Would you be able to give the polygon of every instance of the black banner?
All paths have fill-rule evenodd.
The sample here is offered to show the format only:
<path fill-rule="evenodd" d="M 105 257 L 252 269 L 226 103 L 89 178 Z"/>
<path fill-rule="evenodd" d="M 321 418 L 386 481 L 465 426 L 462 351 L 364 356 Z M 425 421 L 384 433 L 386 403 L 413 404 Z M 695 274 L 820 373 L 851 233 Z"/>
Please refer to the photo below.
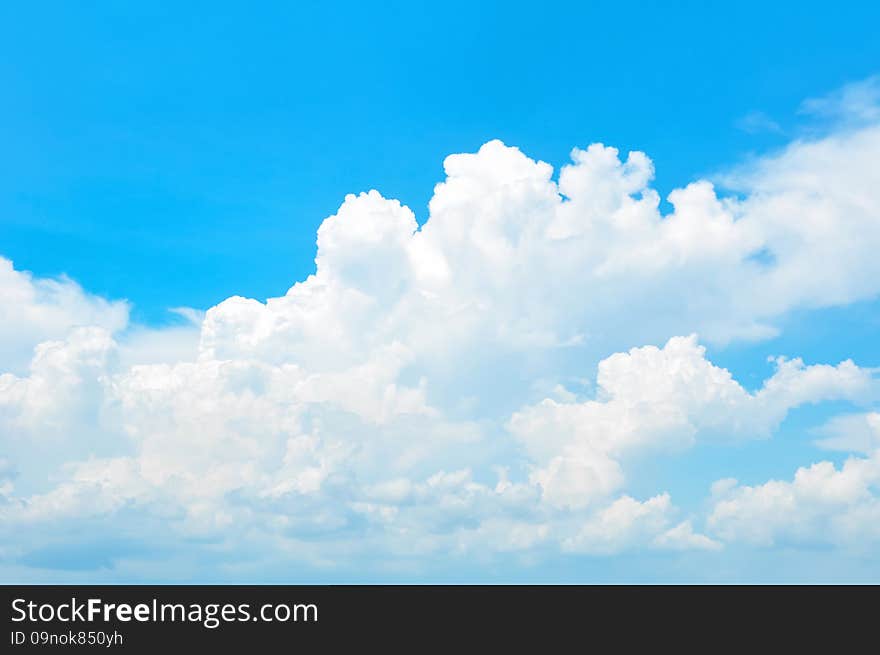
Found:
<path fill-rule="evenodd" d="M 304 648 L 314 652 L 334 652 L 345 647 L 417 652 L 438 647 L 468 653 L 476 647 L 530 649 L 540 652 L 626 652 L 635 648 L 665 650 L 687 647 L 707 652 L 734 647 L 752 650 L 774 643 L 783 647 L 802 642 L 841 649 L 860 645 L 873 650 L 879 593 L 876 587 L 733 587 L 513 586 L 0 586 L 6 628 L 0 652 L 18 653 L 38 650 L 104 652 L 220 652 L 291 652 Z"/>

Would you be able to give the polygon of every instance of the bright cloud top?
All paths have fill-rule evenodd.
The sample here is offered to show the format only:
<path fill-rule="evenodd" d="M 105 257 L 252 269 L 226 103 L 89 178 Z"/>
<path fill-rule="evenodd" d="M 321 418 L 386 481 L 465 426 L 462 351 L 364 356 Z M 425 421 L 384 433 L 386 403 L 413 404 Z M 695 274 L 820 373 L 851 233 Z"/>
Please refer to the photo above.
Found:
<path fill-rule="evenodd" d="M 635 549 L 720 551 L 727 543 L 772 544 L 779 540 L 863 545 L 878 540 L 878 423 L 871 409 L 880 397 L 876 371 L 848 361 L 815 364 L 779 357 L 773 374 L 752 392 L 707 358 L 703 342 L 717 346 L 772 337 L 790 311 L 844 305 L 880 295 L 880 185 L 873 163 L 880 154 L 880 126 L 868 119 L 812 141 L 798 141 L 728 177 L 738 195 L 720 196 L 711 183 L 701 180 L 669 194 L 672 212 L 662 215 L 649 157 L 595 144 L 572 153 L 572 163 L 558 171 L 494 140 L 475 153 L 450 155 L 421 229 L 409 209 L 375 191 L 351 196 L 318 229 L 315 274 L 267 302 L 233 296 L 192 319 L 197 327 L 153 331 L 128 325 L 128 306 L 89 295 L 69 280 L 36 279 L 0 259 L 0 369 L 0 433 L 5 454 L 0 465 L 1 556 L 9 567 L 28 560 L 41 543 L 61 543 L 79 525 L 146 544 L 159 537 L 198 550 L 211 542 L 233 562 L 254 548 L 277 559 L 333 570 L 354 555 L 381 566 L 429 566 L 432 558 L 452 554 L 492 558 L 495 553 L 607 555 Z M 663 489 L 645 499 L 631 497 L 627 470 L 638 457 L 678 457 L 698 443 L 770 438 L 793 408 L 832 401 L 860 408 L 818 429 L 824 446 L 856 453 L 839 468 L 826 461 L 798 470 L 793 480 L 746 487 L 730 479 L 715 483 L 704 515 L 683 513 Z M 108 565 L 124 568 L 122 553 Z"/>

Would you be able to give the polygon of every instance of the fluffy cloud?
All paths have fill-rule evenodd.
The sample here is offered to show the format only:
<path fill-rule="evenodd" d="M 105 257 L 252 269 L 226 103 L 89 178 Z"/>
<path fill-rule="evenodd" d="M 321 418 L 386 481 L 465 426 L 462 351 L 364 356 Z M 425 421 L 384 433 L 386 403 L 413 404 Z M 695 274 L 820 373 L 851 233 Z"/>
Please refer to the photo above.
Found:
<path fill-rule="evenodd" d="M 11 260 L 0 257 L 0 371 L 22 372 L 30 361 L 33 348 L 41 342 L 65 338 L 70 330 L 79 326 L 98 327 L 110 332 L 116 332 L 127 326 L 129 309 L 127 303 L 119 301 L 112 302 L 87 293 L 75 282 L 65 277 L 57 278 L 37 278 L 26 272 L 16 270 Z"/>
<path fill-rule="evenodd" d="M 611 352 L 694 332 L 713 343 L 775 335 L 777 319 L 790 310 L 842 304 L 874 296 L 880 289 L 880 271 L 874 254 L 880 244 L 880 230 L 872 212 L 880 201 L 868 164 L 880 147 L 880 129 L 872 127 L 793 146 L 730 179 L 745 198 L 719 198 L 710 183 L 701 181 L 669 194 L 675 211 L 661 216 L 658 196 L 648 185 L 654 171 L 650 159 L 637 151 L 622 160 L 615 149 L 599 145 L 575 152 L 554 183 L 552 168 L 496 141 L 484 145 L 478 153 L 448 156 L 445 165 L 448 179 L 436 187 L 428 222 L 418 231 L 411 211 L 375 192 L 348 197 L 338 213 L 320 227 L 316 274 L 266 303 L 234 297 L 209 310 L 202 332 L 202 354 L 220 359 L 252 357 L 275 363 L 293 362 L 315 371 L 339 370 L 368 358 L 378 348 L 399 344 L 413 354 L 413 366 L 438 381 L 436 393 L 461 389 L 461 395 L 485 396 L 484 361 L 530 378 L 562 373 L 581 374 L 574 366 L 594 363 Z"/>
<path fill-rule="evenodd" d="M 805 403 L 832 400 L 861 400 L 877 395 L 878 387 L 871 373 L 847 361 L 837 366 L 805 366 L 801 360 L 776 360 L 777 370 L 756 393 L 749 393 L 725 370 L 715 366 L 705 358 L 705 350 L 693 336 L 672 338 L 662 349 L 648 346 L 613 355 L 598 364 L 597 399 L 580 402 L 560 402 L 549 399 L 513 414 L 509 427 L 539 466 L 532 474 L 532 479 L 540 485 L 548 502 L 576 507 L 588 505 L 593 498 L 606 495 L 624 484 L 619 459 L 635 453 L 681 449 L 692 446 L 698 438 L 739 437 L 752 438 L 769 436 L 791 409 Z"/>
<path fill-rule="evenodd" d="M 722 480 L 713 487 L 714 505 L 708 520 L 709 527 L 717 535 L 727 540 L 740 540 L 750 543 L 768 546 L 778 542 L 795 543 L 824 543 L 869 546 L 880 538 L 880 499 L 876 496 L 880 473 L 880 457 L 876 454 L 869 458 L 850 458 L 838 469 L 830 462 L 824 461 L 798 469 L 792 481 L 773 480 L 758 486 L 740 486 L 733 480 Z"/>
<path fill-rule="evenodd" d="M 621 497 L 589 519 L 574 536 L 563 541 L 563 549 L 569 552 L 580 552 L 598 554 L 614 553 L 626 548 L 641 547 L 681 550 L 699 549 L 716 550 L 721 549 L 721 544 L 704 535 L 694 533 L 691 522 L 683 521 L 670 527 L 669 522 L 672 511 L 671 500 L 667 493 L 640 502 L 628 496 Z"/>
<path fill-rule="evenodd" d="M 868 549 L 880 539 L 880 421 L 877 412 L 833 418 L 816 432 L 828 436 L 819 443 L 824 447 L 839 450 L 865 452 L 865 457 L 850 457 L 839 467 L 826 460 L 798 469 L 791 481 L 773 480 L 754 486 L 739 485 L 735 479 L 720 480 L 713 487 L 713 505 L 708 521 L 710 529 L 721 538 L 768 546 L 778 542 L 815 544 L 822 543 Z"/>
<path fill-rule="evenodd" d="M 183 312 L 193 326 L 164 331 L 127 327 L 127 306 L 89 296 L 69 280 L 35 280 L 0 259 L 0 365 L 0 433 L 5 459 L 0 474 L 2 528 L 15 558 L 72 522 L 124 526 L 133 540 L 151 540 L 158 526 L 185 541 L 220 543 L 229 553 L 252 547 L 328 567 L 352 556 L 418 561 L 433 553 L 540 552 L 607 554 L 634 548 L 718 550 L 721 540 L 767 541 L 833 526 L 829 534 L 851 534 L 872 511 L 875 457 L 851 460 L 839 471 L 826 462 L 798 472 L 793 482 L 746 487 L 727 481 L 716 486 L 708 536 L 662 492 L 640 501 L 628 494 L 628 468 L 636 457 L 680 454 L 700 441 L 768 438 L 791 410 L 803 404 L 836 401 L 866 405 L 878 399 L 875 372 L 850 362 L 811 366 L 798 359 L 775 359 L 775 373 L 752 392 L 710 361 L 698 338 L 715 346 L 773 336 L 787 313 L 873 298 L 880 292 L 880 225 L 875 218 L 880 196 L 871 164 L 880 152 L 880 126 L 864 121 L 819 139 L 798 142 L 728 177 L 738 196 L 722 197 L 704 180 L 670 193 L 673 212 L 662 215 L 649 157 L 596 144 L 574 152 L 555 180 L 552 168 L 494 140 L 475 153 L 450 155 L 421 228 L 410 210 L 374 191 L 349 197 L 318 231 L 315 273 L 279 297 L 261 301 L 234 296 L 202 313 Z M 829 517 L 842 504 L 853 509 L 846 523 Z M 827 427 L 826 443 L 842 443 L 835 423 Z"/>
<path fill-rule="evenodd" d="M 99 456 L 68 465 L 65 481 L 40 492 L 13 498 L 0 510 L 9 529 L 70 520 L 117 520 L 129 513 L 160 518 L 184 538 L 228 539 L 231 528 L 299 545 L 319 538 L 326 547 L 322 558 L 350 556 L 352 534 L 358 534 L 361 549 L 391 557 L 540 550 L 603 555 L 633 548 L 717 550 L 721 543 L 694 530 L 692 519 L 680 515 L 667 493 L 642 501 L 618 493 L 626 487 L 626 461 L 638 453 L 684 450 L 700 438 L 750 438 L 766 436 L 793 406 L 806 402 L 865 398 L 877 387 L 871 374 L 848 361 L 836 366 L 806 366 L 800 361 L 777 360 L 777 371 L 755 392 L 749 393 L 725 370 L 712 365 L 694 336 L 673 338 L 662 348 L 648 346 L 613 355 L 599 363 L 595 399 L 546 400 L 513 413 L 504 427 L 487 422 L 452 418 L 427 403 L 424 377 L 414 387 L 399 384 L 400 372 L 411 360 L 405 349 L 382 350 L 374 361 L 339 372 L 311 373 L 294 364 L 270 364 L 253 359 L 214 359 L 112 368 L 113 341 L 105 332 L 78 330 L 67 340 L 38 347 L 30 378 L 6 376 L 11 388 L 24 391 L 3 394 L 8 408 L 19 408 L 11 432 L 38 438 L 53 425 L 51 417 L 101 430 L 127 445 L 127 454 Z M 69 402 L 32 406 L 28 400 L 57 396 Z M 513 481 L 500 464 L 515 463 L 521 472 Z M 51 380 L 57 392 L 42 394 Z"/>

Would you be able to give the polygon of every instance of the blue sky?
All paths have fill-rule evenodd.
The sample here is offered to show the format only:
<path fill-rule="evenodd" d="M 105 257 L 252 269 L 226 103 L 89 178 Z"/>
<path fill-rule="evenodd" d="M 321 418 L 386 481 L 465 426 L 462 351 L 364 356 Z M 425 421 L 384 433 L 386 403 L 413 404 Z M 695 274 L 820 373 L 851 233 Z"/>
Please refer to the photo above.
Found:
<path fill-rule="evenodd" d="M 86 7 L 60 3 L 15 3 L 2 8 L 0 214 L 3 218 L 3 252 L 21 267 L 43 275 L 66 272 L 94 292 L 135 302 L 135 316 L 152 323 L 167 320 L 166 306 L 207 307 L 234 293 L 260 298 L 278 294 L 313 270 L 314 230 L 347 193 L 376 189 L 411 206 L 421 222 L 447 153 L 470 151 L 494 137 L 555 165 L 566 161 L 570 148 L 596 142 L 647 152 L 655 162 L 660 193 L 786 142 L 785 133 L 740 130 L 740 120 L 761 111 L 789 134 L 796 133 L 799 103 L 874 73 L 880 52 L 874 27 L 880 11 L 872 2 L 842 3 L 830 11 L 824 3 L 635 3 L 601 2 L 536 5 L 532 3 L 262 3 L 258 9 L 237 4 L 98 3 Z"/>
<path fill-rule="evenodd" d="M 880 283 L 874 253 L 880 242 L 876 162 L 880 108 L 880 7 L 873 3 L 609 3 L 267 3 L 121 4 L 9 3 L 0 12 L 0 265 L 0 355 L 0 509 L 16 533 L 0 551 L 0 580 L 510 581 L 880 580 L 875 519 L 880 519 L 880 453 L 851 445 L 865 429 L 880 443 Z M 820 448 L 816 439 L 846 432 L 846 447 Z"/>

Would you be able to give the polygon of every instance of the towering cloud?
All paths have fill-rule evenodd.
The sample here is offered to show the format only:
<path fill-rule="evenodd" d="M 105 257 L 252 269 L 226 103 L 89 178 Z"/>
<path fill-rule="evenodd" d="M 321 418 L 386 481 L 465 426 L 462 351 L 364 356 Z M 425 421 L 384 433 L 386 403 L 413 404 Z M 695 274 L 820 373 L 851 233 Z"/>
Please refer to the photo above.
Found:
<path fill-rule="evenodd" d="M 869 408 L 879 398 L 875 371 L 848 360 L 819 365 L 778 357 L 773 374 L 752 391 L 707 359 L 706 343 L 716 348 L 775 336 L 789 312 L 849 304 L 880 294 L 880 186 L 874 162 L 880 153 L 880 125 L 863 119 L 812 141 L 798 141 L 726 178 L 736 195 L 720 195 L 709 181 L 698 181 L 668 195 L 673 211 L 661 214 L 650 158 L 597 144 L 572 152 L 572 162 L 559 172 L 498 141 L 449 158 L 422 227 L 409 209 L 375 191 L 350 196 L 318 229 L 315 273 L 267 302 L 234 296 L 194 317 L 199 347 L 189 347 L 189 335 L 127 327 L 127 305 L 90 296 L 69 280 L 35 279 L 0 260 L 0 418 L 0 531 L 9 545 L 0 554 L 10 567 L 26 561 L 41 542 L 61 542 L 86 522 L 97 533 L 122 530 L 136 544 L 162 537 L 198 550 L 207 542 L 234 554 L 257 548 L 277 559 L 335 567 L 355 554 L 380 567 L 405 558 L 424 566 L 433 553 L 613 553 L 634 548 L 719 550 L 725 541 L 773 542 L 776 538 L 858 540 L 875 516 L 876 453 L 871 419 L 841 419 L 823 428 L 824 443 L 867 453 L 837 468 L 826 462 L 798 471 L 793 481 L 744 487 L 731 480 L 716 483 L 709 517 L 678 510 L 665 490 L 641 499 L 632 497 L 628 469 L 635 458 L 680 456 L 695 444 L 770 437 L 793 408 L 832 400 Z M 114 567 L 133 554 L 120 552 Z"/>

